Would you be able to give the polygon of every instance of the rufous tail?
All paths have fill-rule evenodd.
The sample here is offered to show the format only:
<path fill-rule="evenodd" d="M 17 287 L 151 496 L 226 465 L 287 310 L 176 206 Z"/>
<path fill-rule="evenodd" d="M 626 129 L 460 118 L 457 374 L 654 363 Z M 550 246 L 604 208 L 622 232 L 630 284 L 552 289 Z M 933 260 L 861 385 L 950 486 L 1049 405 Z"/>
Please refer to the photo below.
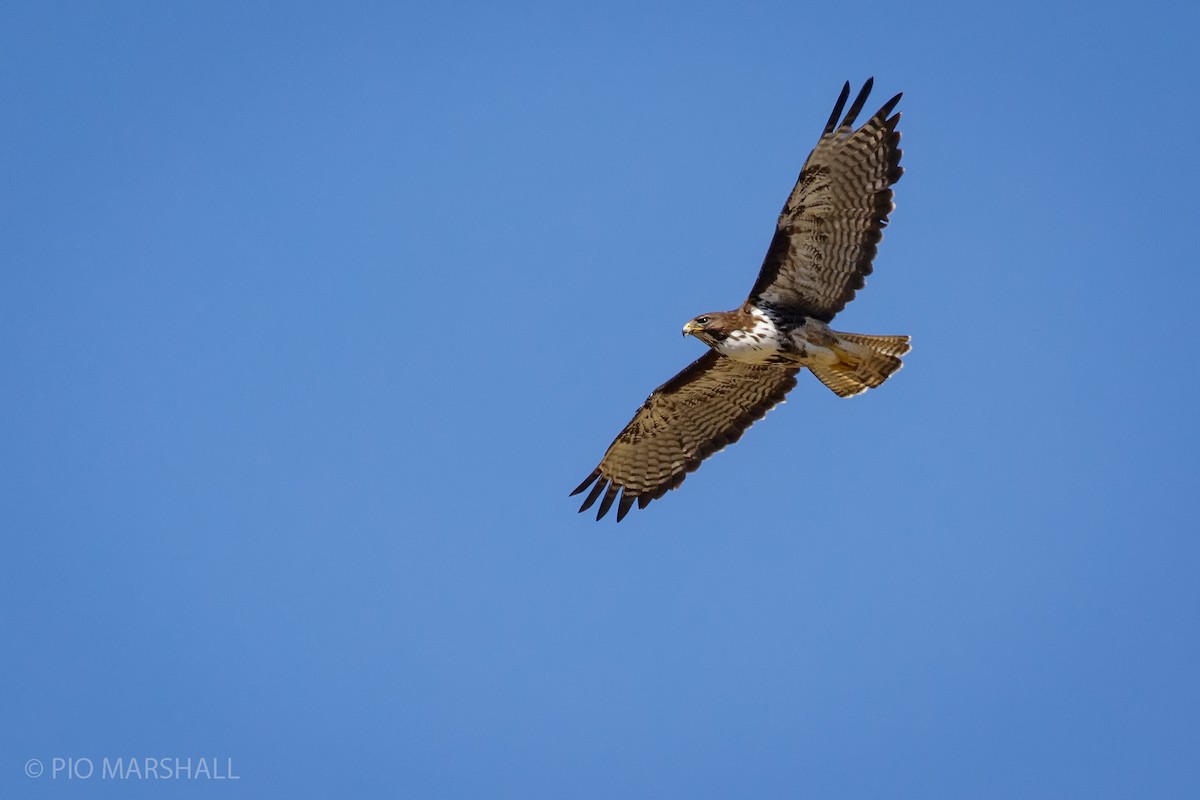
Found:
<path fill-rule="evenodd" d="M 910 337 L 902 335 L 888 335 L 884 336 L 831 332 L 839 340 L 831 348 L 840 359 L 839 363 L 814 365 L 810 367 L 815 376 L 830 389 L 841 397 L 853 396 L 880 385 L 903 365 L 900 357 L 911 350 Z"/>

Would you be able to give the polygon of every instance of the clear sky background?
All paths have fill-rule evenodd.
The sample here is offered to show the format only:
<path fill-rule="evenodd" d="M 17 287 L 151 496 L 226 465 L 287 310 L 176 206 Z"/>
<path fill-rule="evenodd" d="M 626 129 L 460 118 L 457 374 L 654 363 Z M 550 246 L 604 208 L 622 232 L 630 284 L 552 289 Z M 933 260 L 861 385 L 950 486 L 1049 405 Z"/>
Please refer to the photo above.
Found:
<path fill-rule="evenodd" d="M 1194 3 L 602 3 L 6 3 L 0 22 L 0 636 L 0 797 L 440 797 L 1189 798 L 1200 796 L 1200 636 L 1195 237 L 1200 13 Z M 751 286 L 780 208 L 842 85 L 877 77 L 869 111 L 900 90 L 905 174 L 874 275 L 838 327 L 915 337 L 906 368 L 878 392 L 841 401 L 806 374 L 787 402 L 667 496 L 619 524 L 594 522 L 568 497 L 649 391 L 703 351 L 678 331 L 692 315 L 739 304 Z M 50 772 L 56 758 L 231 758 L 238 782 L 74 780 Z"/>

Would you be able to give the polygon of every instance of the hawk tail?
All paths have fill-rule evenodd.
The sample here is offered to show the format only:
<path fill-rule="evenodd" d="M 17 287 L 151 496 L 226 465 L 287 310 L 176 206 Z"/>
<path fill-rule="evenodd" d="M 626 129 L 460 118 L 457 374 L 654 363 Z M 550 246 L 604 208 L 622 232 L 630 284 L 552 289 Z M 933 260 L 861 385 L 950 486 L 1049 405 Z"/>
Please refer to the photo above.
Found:
<path fill-rule="evenodd" d="M 910 351 L 910 337 L 903 335 L 872 335 L 831 332 L 838 340 L 831 348 L 839 360 L 835 362 L 810 365 L 810 369 L 821 382 L 841 397 L 853 396 L 880 385 L 903 365 L 900 357 Z"/>

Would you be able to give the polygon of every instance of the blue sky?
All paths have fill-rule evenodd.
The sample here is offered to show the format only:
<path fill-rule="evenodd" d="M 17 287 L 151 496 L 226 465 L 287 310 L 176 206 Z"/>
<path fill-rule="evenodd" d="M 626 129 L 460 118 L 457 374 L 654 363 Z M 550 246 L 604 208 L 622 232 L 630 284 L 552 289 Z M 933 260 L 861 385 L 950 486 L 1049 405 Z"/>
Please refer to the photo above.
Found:
<path fill-rule="evenodd" d="M 8 4 L 0 28 L 0 360 L 5 378 L 0 400 L 1 795 L 133 796 L 1179 798 L 1200 795 L 1200 620 L 1194 300 L 1200 287 L 1194 245 L 1197 8 L 1192 4 L 906 4 L 320 4 Z M 913 335 L 907 367 L 879 391 L 843 402 L 805 375 L 788 402 L 666 497 L 617 526 L 578 515 L 568 496 L 649 391 L 702 352 L 678 330 L 694 314 L 738 304 L 751 286 L 779 209 L 841 86 L 876 76 L 875 106 L 900 90 L 905 174 L 870 285 L 837 321 L 842 330 Z M 239 781 L 100 779 L 103 758 L 229 758 Z M 53 774 L 54 758 L 91 759 L 94 778 Z"/>

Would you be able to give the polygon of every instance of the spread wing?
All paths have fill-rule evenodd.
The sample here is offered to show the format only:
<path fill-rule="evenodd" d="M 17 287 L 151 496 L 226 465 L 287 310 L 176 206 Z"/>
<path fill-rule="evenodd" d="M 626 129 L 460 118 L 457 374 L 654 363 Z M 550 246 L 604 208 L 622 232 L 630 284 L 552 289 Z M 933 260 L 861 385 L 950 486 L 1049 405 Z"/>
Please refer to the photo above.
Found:
<path fill-rule="evenodd" d="M 888 116 L 901 98 L 898 93 L 858 130 L 851 129 L 872 87 L 873 79 L 868 79 L 839 126 L 838 119 L 849 95 L 850 84 L 846 82 L 822 135 L 809 156 L 779 218 L 776 231 L 749 300 L 793 309 L 828 323 L 864 285 L 893 206 L 891 186 L 901 177 L 898 123 L 900 115 Z"/>
<path fill-rule="evenodd" d="M 795 386 L 797 369 L 748 364 L 731 360 L 711 350 L 653 392 L 609 448 L 598 467 L 571 494 L 578 494 L 596 483 L 580 508 L 581 513 L 602 497 L 596 519 L 604 517 L 620 494 L 616 521 L 620 522 L 636 500 L 640 509 L 677 486 L 710 455 L 737 441 L 745 430 L 762 417 Z"/>

